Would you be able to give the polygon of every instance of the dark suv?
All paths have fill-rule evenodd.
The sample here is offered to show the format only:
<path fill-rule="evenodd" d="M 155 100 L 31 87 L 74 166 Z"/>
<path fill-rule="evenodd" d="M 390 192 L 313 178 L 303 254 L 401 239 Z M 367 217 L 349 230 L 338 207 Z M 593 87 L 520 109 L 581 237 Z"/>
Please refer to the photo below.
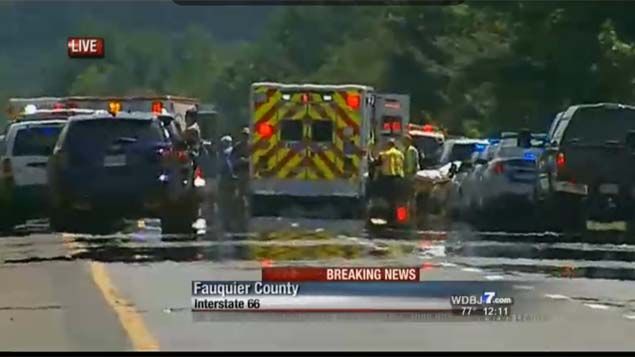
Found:
<path fill-rule="evenodd" d="M 119 218 L 160 217 L 163 233 L 192 233 L 192 225 L 199 213 L 200 196 L 193 184 L 195 172 L 193 163 L 185 145 L 176 135 L 168 117 L 159 117 L 146 113 L 120 113 L 114 116 L 107 113 L 91 115 L 70 117 L 62 132 L 48 164 L 48 176 L 51 193 L 51 226 L 58 231 L 101 231 L 109 229 Z"/>
<path fill-rule="evenodd" d="M 538 199 L 546 218 L 556 218 L 551 226 L 557 229 L 573 229 L 584 228 L 589 229 L 626 230 L 627 222 L 632 221 L 635 211 L 635 107 L 620 104 L 603 103 L 572 106 L 556 118 L 547 148 L 539 160 L 539 178 L 536 189 Z"/>

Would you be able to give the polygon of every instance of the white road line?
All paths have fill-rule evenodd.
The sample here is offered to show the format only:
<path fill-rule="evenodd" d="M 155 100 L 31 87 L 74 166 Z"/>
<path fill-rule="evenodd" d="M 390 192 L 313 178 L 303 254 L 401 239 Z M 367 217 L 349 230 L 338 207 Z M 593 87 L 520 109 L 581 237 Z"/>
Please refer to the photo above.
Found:
<path fill-rule="evenodd" d="M 504 280 L 504 277 L 501 275 L 488 275 L 484 277 L 486 278 L 484 279 L 491 280 Z"/>
<path fill-rule="evenodd" d="M 558 300 L 573 300 L 569 297 L 564 295 L 556 294 L 545 294 L 544 296 L 547 298 Z"/>
<path fill-rule="evenodd" d="M 476 268 L 466 267 L 468 268 L 462 268 L 461 270 L 465 272 L 483 273 L 483 270 Z"/>
<path fill-rule="evenodd" d="M 512 288 L 518 290 L 534 290 L 534 287 L 529 285 L 513 285 Z"/>
<path fill-rule="evenodd" d="M 439 265 L 443 267 L 457 267 L 458 265 L 453 263 L 447 262 L 440 262 Z"/>
<path fill-rule="evenodd" d="M 610 307 L 606 305 L 599 304 L 585 303 L 584 305 L 590 308 L 595 309 L 602 310 L 606 310 L 610 309 Z"/>
<path fill-rule="evenodd" d="M 635 320 L 635 314 L 624 314 L 623 317 L 630 320 Z"/>

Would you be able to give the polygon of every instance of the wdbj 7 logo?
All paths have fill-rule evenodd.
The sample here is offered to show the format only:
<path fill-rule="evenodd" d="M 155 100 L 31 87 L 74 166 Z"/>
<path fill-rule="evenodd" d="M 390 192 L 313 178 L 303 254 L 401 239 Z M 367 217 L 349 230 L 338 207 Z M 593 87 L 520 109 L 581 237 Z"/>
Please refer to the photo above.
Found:
<path fill-rule="evenodd" d="M 451 305 L 478 305 L 501 304 L 513 304 L 513 299 L 510 297 L 496 297 L 496 292 L 485 292 L 481 295 L 455 295 L 451 296 Z"/>

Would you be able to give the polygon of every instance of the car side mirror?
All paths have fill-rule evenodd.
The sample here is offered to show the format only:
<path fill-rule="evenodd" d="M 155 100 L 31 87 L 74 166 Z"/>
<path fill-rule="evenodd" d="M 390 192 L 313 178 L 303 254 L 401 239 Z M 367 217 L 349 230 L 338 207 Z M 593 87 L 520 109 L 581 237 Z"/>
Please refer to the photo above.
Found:
<path fill-rule="evenodd" d="M 164 126 L 169 126 L 174 120 L 175 119 L 171 116 L 165 115 L 159 115 L 158 118 Z"/>
<path fill-rule="evenodd" d="M 449 169 L 450 178 L 451 177 L 452 177 L 457 173 L 458 169 L 457 165 L 454 163 L 452 163 Z"/>

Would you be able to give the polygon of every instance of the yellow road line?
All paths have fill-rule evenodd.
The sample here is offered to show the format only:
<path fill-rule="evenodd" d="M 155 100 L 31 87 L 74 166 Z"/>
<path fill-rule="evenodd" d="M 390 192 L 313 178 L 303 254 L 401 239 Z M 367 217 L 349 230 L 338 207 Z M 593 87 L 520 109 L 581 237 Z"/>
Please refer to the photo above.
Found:
<path fill-rule="evenodd" d="M 153 337 L 146 326 L 140 313 L 136 311 L 133 304 L 129 303 L 117 290 L 108 274 L 105 264 L 91 261 L 89 264 L 92 278 L 108 304 L 115 312 L 122 326 L 126 332 L 133 345 L 134 350 L 139 351 L 159 351 L 159 346 L 158 341 Z M 71 239 L 71 235 L 63 234 L 63 241 L 67 248 L 72 249 L 77 249 L 79 245 Z"/>

